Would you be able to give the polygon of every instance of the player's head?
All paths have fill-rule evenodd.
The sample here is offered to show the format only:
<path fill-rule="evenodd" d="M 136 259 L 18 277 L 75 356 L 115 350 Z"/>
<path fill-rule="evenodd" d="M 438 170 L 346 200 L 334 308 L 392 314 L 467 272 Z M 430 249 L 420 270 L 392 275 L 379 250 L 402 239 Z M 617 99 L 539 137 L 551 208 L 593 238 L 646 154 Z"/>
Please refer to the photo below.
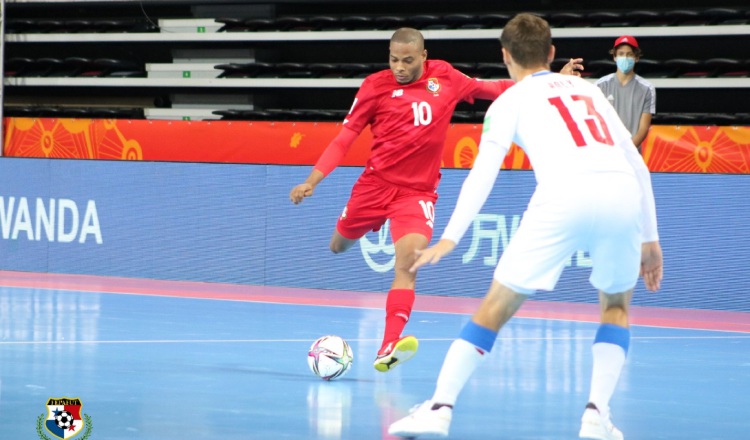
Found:
<path fill-rule="evenodd" d="M 389 64 L 394 77 L 399 84 L 408 84 L 419 79 L 423 73 L 424 63 L 427 57 L 427 52 L 424 48 L 424 39 L 422 35 L 418 30 L 411 28 L 400 28 L 394 32 L 390 41 L 389 52 Z"/>
<path fill-rule="evenodd" d="M 551 61 L 554 56 L 554 48 L 551 41 L 551 31 L 548 23 L 539 16 L 527 13 L 521 13 L 512 18 L 503 29 L 500 39 L 502 45 L 504 61 L 511 71 L 511 65 L 523 69 L 548 68 Z"/>
<path fill-rule="evenodd" d="M 616 39 L 612 49 L 609 51 L 617 65 L 618 69 L 619 70 L 624 73 L 629 73 L 633 68 L 635 64 L 640 58 L 642 53 L 638 43 L 634 36 L 625 35 Z"/>

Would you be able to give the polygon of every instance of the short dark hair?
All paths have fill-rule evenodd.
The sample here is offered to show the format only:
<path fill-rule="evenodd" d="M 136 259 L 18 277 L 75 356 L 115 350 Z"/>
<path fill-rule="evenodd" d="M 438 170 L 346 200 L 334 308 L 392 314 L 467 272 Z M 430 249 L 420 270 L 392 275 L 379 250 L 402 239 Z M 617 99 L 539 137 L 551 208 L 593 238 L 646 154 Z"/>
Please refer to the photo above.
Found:
<path fill-rule="evenodd" d="M 548 65 L 549 60 L 548 57 L 552 43 L 551 38 L 551 31 L 549 25 L 546 20 L 536 15 L 528 13 L 521 13 L 512 18 L 503 29 L 500 39 L 501 44 L 510 54 L 515 62 L 524 67 L 533 67 L 543 65 Z"/>
<path fill-rule="evenodd" d="M 394 33 L 391 38 L 390 43 L 401 43 L 406 44 L 415 43 L 420 51 L 424 49 L 424 38 L 422 34 L 419 30 L 412 28 L 398 28 Z"/>
<path fill-rule="evenodd" d="M 623 43 L 609 50 L 609 53 L 613 56 L 615 56 L 616 52 L 616 51 L 619 47 L 623 45 L 627 45 L 631 47 L 636 58 L 641 58 L 642 52 L 640 48 L 631 46 L 626 43 Z"/>

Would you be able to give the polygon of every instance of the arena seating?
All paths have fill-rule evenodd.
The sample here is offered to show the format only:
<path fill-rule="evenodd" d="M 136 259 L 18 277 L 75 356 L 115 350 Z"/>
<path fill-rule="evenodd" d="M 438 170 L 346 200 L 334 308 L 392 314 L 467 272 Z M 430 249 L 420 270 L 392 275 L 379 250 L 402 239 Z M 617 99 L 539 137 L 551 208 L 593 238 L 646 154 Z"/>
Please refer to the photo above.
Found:
<path fill-rule="evenodd" d="M 507 77 L 507 70 L 499 60 L 497 39 L 500 29 L 517 10 L 533 10 L 551 23 L 558 55 L 551 68 L 558 71 L 570 56 L 583 56 L 586 68 L 582 75 L 592 81 L 616 70 L 607 52 L 614 37 L 627 32 L 638 36 L 646 53 L 637 66 L 637 73 L 653 81 L 657 89 L 657 123 L 691 120 L 707 124 L 747 124 L 747 118 L 739 116 L 750 97 L 750 62 L 742 51 L 750 37 L 750 6 L 732 0 L 719 7 L 710 1 L 687 9 L 671 1 L 656 9 L 644 1 L 635 2 L 630 9 L 570 10 L 544 2 L 509 2 L 507 8 L 469 0 L 460 7 L 450 1 L 436 0 L 406 4 L 384 0 L 371 3 L 340 2 L 343 6 L 332 8 L 326 0 L 313 2 L 291 1 L 260 7 L 253 1 L 210 2 L 192 1 L 155 2 L 134 14 L 129 1 L 98 2 L 86 7 L 55 2 L 44 5 L 44 10 L 20 3 L 8 5 L 4 72 L 6 79 L 6 115 L 78 115 L 82 117 L 184 117 L 190 102 L 172 108 L 176 96 L 201 97 L 194 113 L 201 118 L 305 120 L 341 120 L 362 77 L 387 67 L 385 42 L 393 29 L 402 26 L 414 26 L 426 32 L 430 56 L 448 60 L 466 74 L 486 79 Z M 488 103 L 458 107 L 454 122 L 479 122 Z M 236 103 L 238 93 L 248 96 L 247 102 Z"/>

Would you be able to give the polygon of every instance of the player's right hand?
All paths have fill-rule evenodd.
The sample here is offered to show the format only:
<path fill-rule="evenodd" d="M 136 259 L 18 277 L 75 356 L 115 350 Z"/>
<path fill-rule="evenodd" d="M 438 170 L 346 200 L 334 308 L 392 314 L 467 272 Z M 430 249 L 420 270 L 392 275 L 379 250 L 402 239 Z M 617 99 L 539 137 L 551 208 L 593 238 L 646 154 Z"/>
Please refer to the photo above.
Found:
<path fill-rule="evenodd" d="M 294 187 L 290 192 L 290 200 L 296 205 L 302 202 L 305 197 L 309 197 L 313 195 L 313 186 L 308 183 L 304 183 Z"/>
<path fill-rule="evenodd" d="M 641 266 L 640 275 L 643 277 L 645 285 L 647 289 L 654 292 L 659 290 L 663 275 L 663 260 L 662 251 L 659 242 L 654 242 L 642 243 Z"/>
<path fill-rule="evenodd" d="M 443 256 L 449 253 L 454 249 L 456 245 L 453 241 L 446 239 L 441 239 L 433 246 L 423 250 L 416 250 L 417 259 L 416 260 L 409 270 L 412 273 L 417 271 L 418 269 L 426 264 L 437 264 Z"/>

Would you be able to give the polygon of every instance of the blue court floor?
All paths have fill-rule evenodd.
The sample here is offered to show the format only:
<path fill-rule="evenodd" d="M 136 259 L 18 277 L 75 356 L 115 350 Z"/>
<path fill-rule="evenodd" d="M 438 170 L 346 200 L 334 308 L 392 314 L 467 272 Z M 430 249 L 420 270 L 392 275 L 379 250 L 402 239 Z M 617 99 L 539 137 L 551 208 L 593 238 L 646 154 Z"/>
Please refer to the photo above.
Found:
<path fill-rule="evenodd" d="M 371 366 L 383 327 L 383 310 L 374 308 L 207 299 L 36 288 L 0 287 L 0 417 L 3 421 L 0 439 L 37 439 L 37 418 L 46 412 L 47 399 L 61 397 L 79 398 L 91 422 L 91 439 L 113 440 L 230 439 L 387 439 L 387 425 L 408 413 L 410 407 L 431 396 L 443 355 L 469 315 L 416 311 L 407 329 L 421 340 L 418 357 L 387 374 L 379 373 Z M 634 326 L 630 355 L 612 405 L 613 419 L 628 439 L 750 439 L 750 333 Z M 451 439 L 575 439 L 588 392 L 591 341 L 597 327 L 595 323 L 515 317 L 501 333 L 492 353 L 462 393 L 455 410 Z M 337 382 L 324 382 L 311 374 L 305 360 L 310 342 L 325 334 L 339 334 L 351 343 L 356 358 L 350 373 Z"/>

